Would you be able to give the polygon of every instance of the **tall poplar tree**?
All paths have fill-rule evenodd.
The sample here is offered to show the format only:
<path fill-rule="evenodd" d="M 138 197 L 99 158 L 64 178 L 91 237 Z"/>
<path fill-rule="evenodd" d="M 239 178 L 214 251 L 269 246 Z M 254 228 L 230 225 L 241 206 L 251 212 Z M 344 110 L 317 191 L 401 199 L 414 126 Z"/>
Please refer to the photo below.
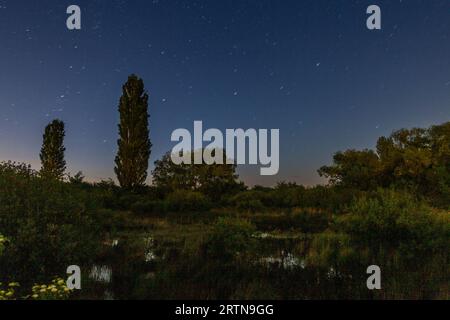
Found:
<path fill-rule="evenodd" d="M 40 172 L 43 177 L 61 180 L 63 179 L 66 168 L 66 162 L 64 158 L 65 146 L 64 148 L 65 126 L 61 120 L 55 119 L 46 126 L 43 138 L 43 142 L 40 155 L 41 165 L 41 170 Z"/>
<path fill-rule="evenodd" d="M 118 152 L 115 161 L 116 165 L 115 172 L 121 187 L 128 189 L 133 189 L 143 185 L 147 177 L 148 163 L 150 155 L 151 145 L 149 138 L 148 120 L 149 116 L 148 111 L 148 95 L 145 91 L 143 81 L 135 75 L 130 75 L 127 82 L 124 84 L 119 106 L 120 120 L 119 129 Z"/>

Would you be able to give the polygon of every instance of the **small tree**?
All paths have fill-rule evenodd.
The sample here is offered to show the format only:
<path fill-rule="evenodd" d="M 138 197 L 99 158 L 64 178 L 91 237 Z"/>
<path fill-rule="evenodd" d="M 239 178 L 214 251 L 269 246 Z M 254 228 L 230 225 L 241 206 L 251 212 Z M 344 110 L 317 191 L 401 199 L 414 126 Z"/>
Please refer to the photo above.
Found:
<path fill-rule="evenodd" d="M 116 165 L 115 172 L 122 188 L 132 189 L 143 185 L 147 177 L 148 163 L 150 155 L 151 145 L 149 138 L 148 119 L 148 95 L 144 90 L 144 84 L 142 80 L 135 75 L 131 75 L 123 87 L 123 93 L 120 99 L 119 110 L 120 115 L 118 151 L 115 161 Z"/>
<path fill-rule="evenodd" d="M 63 179 L 66 167 L 66 163 L 64 157 L 65 148 L 64 146 L 65 128 L 64 122 L 56 119 L 46 126 L 43 138 L 43 143 L 40 154 L 41 164 L 41 170 L 40 172 L 43 177 L 61 180 Z"/>
<path fill-rule="evenodd" d="M 82 171 L 78 171 L 74 176 L 69 176 L 69 182 L 73 184 L 83 184 L 84 182 L 85 176 L 84 176 Z"/>

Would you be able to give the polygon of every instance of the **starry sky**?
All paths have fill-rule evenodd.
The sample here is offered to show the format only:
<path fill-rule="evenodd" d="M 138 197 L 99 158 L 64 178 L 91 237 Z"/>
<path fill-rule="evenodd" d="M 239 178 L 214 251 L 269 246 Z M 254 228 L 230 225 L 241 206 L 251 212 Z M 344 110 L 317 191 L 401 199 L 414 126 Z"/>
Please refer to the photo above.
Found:
<path fill-rule="evenodd" d="M 380 0 L 362 1 L 340 0 L 207 0 L 25 0 L 0 0 L 0 160 L 11 160 L 29 163 L 38 170 L 43 128 L 55 117 L 66 122 L 66 158 L 69 172 L 83 171 L 89 181 L 113 178 L 114 159 L 117 148 L 118 103 L 122 85 L 132 72 L 143 78 L 150 97 L 151 165 L 175 145 L 170 139 L 172 131 L 178 128 L 192 129 L 194 120 L 202 120 L 205 128 L 280 128 L 280 173 L 275 176 L 259 176 L 259 166 L 243 166 L 238 169 L 242 179 L 249 184 L 273 185 L 276 181 L 287 180 L 310 185 L 323 182 L 315 171 L 321 166 L 331 163 L 333 152 L 350 148 L 373 148 L 378 137 L 403 127 L 423 127 L 450 121 L 450 0 Z M 66 28 L 66 8 L 73 3 L 79 5 L 82 12 L 82 30 L 72 32 Z M 372 4 L 380 5 L 382 15 L 382 30 L 369 31 L 366 27 L 366 8 Z"/>

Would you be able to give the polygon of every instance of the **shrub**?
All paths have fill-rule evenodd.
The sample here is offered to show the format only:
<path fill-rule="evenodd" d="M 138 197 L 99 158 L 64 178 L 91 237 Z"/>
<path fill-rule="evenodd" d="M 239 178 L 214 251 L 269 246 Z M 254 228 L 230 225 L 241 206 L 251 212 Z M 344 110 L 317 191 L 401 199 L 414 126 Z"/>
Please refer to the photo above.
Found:
<path fill-rule="evenodd" d="M 283 230 L 287 230 L 293 228 L 292 221 L 292 217 L 284 213 L 270 213 L 266 214 L 260 214 L 252 216 L 251 219 L 252 223 L 256 226 L 258 230 L 264 231 Z"/>
<path fill-rule="evenodd" d="M 118 199 L 119 209 L 124 210 L 130 210 L 134 204 L 135 204 L 141 201 L 143 197 L 137 194 L 127 193 L 120 195 Z"/>
<path fill-rule="evenodd" d="M 167 203 L 161 200 L 141 200 L 131 205 L 131 209 L 134 213 L 142 215 L 149 214 L 159 214 L 167 212 Z"/>
<path fill-rule="evenodd" d="M 0 257 L 2 254 L 3 250 L 4 250 L 6 245 L 8 244 L 9 240 L 1 234 L 0 235 Z"/>
<path fill-rule="evenodd" d="M 441 213 L 434 211 L 425 204 L 407 193 L 390 190 L 379 190 L 373 194 L 356 199 L 350 207 L 347 215 L 337 218 L 336 223 L 337 228 L 350 235 L 354 241 L 360 244 L 365 244 L 372 248 L 377 248 L 381 246 L 398 247 L 412 254 L 419 252 L 445 252 L 450 246 L 450 216 L 446 213 Z"/>
<path fill-rule="evenodd" d="M 169 211 L 180 212 L 205 211 L 210 208 L 210 204 L 206 197 L 202 193 L 193 191 L 180 190 L 172 193 L 167 197 L 166 202 L 167 207 Z"/>
<path fill-rule="evenodd" d="M 229 218 L 219 218 L 213 227 L 213 229 L 203 245 L 204 251 L 207 257 L 213 258 L 224 261 L 229 261 L 239 256 L 243 256 L 250 251 L 254 243 L 252 236 L 255 230 L 254 226 L 249 222 L 245 220 Z"/>
<path fill-rule="evenodd" d="M 345 234 L 338 234 L 331 232 L 324 232 L 314 236 L 307 254 L 307 263 L 311 265 L 325 267 L 333 266 L 334 267 L 340 266 L 361 260 L 363 252 L 356 250 L 351 244 L 349 235 Z"/>
<path fill-rule="evenodd" d="M 40 178 L 28 166 L 12 163 L 1 163 L 0 168 L 0 230 L 10 241 L 9 245 L 3 250 L 3 255 L 0 261 L 0 270 L 10 277 L 18 280 L 26 286 L 26 281 L 45 279 L 65 271 L 66 266 L 73 264 L 83 265 L 89 262 L 96 247 L 98 233 L 94 227 L 93 219 L 96 208 L 94 201 L 89 197 L 89 193 L 66 183 Z"/>
<path fill-rule="evenodd" d="M 329 214 L 325 212 L 320 210 L 310 209 L 304 209 L 296 208 L 292 210 L 292 214 L 293 225 L 300 230 L 305 233 L 316 233 L 321 232 L 327 229 L 329 224 L 330 218 L 331 218 Z"/>
<path fill-rule="evenodd" d="M 260 191 L 250 190 L 252 191 L 246 191 L 242 192 L 231 198 L 230 203 L 237 209 L 241 211 L 246 211 L 253 212 L 260 211 L 264 209 L 263 201 L 266 196 L 266 192 Z"/>

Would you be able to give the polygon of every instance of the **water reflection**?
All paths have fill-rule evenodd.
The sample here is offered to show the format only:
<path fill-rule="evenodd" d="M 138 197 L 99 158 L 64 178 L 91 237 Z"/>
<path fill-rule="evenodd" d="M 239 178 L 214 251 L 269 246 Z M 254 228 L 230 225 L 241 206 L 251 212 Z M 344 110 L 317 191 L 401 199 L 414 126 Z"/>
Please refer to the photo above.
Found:
<path fill-rule="evenodd" d="M 296 268 L 298 268 L 305 269 L 306 265 L 305 259 L 300 258 L 289 252 L 285 252 L 283 249 L 280 256 L 274 256 L 274 255 L 266 257 L 261 257 L 260 261 L 263 265 L 270 266 L 276 265 L 286 270 L 292 270 Z"/>
<path fill-rule="evenodd" d="M 104 295 L 104 300 L 114 300 L 114 293 L 110 290 L 105 290 Z"/>
<path fill-rule="evenodd" d="M 181 243 L 165 243 L 150 236 L 121 240 L 117 248 L 108 247 L 109 254 L 91 268 L 89 278 L 97 284 L 93 286 L 96 296 L 105 299 L 166 299 L 204 297 L 229 297 L 248 298 L 252 297 L 294 299 L 340 299 L 345 298 L 366 299 L 374 297 L 365 287 L 367 262 L 360 256 L 350 260 L 346 255 L 347 251 L 331 251 L 328 246 L 316 247 L 312 245 L 310 239 L 304 238 L 277 237 L 262 233 L 258 237 L 258 244 L 243 263 L 230 270 L 238 277 L 242 277 L 246 282 L 239 287 L 228 286 L 230 276 L 212 261 L 202 259 L 201 264 L 208 264 L 204 269 L 202 265 L 195 264 L 197 261 L 179 253 Z M 393 284 L 386 283 L 391 286 L 389 295 L 385 294 L 378 298 L 431 297 L 446 297 L 446 287 L 438 283 L 426 291 L 415 286 L 422 274 L 420 269 L 414 273 L 404 273 L 397 270 L 416 270 L 406 264 L 407 268 L 399 265 L 398 269 L 386 269 L 392 274 Z M 416 295 L 410 295 L 411 290 L 416 290 Z M 396 286 L 401 281 L 407 285 Z M 435 267 L 443 264 L 432 263 Z"/>
<path fill-rule="evenodd" d="M 149 236 L 148 237 L 144 237 L 143 241 L 144 243 L 145 252 L 144 253 L 144 260 L 146 263 L 151 262 L 152 262 L 157 259 L 155 252 L 154 253 L 155 246 L 155 242 L 153 238 L 154 237 Z"/>

